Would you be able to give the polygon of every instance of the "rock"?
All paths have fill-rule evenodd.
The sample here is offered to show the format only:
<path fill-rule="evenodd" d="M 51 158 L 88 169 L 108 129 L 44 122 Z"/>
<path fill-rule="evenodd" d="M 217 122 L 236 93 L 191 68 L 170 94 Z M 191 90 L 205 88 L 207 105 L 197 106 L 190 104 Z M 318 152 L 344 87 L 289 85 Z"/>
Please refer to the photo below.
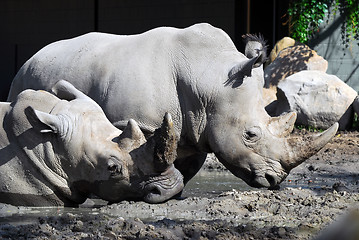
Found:
<path fill-rule="evenodd" d="M 273 62 L 269 66 L 264 69 L 265 79 L 265 85 L 269 87 L 269 85 L 277 86 L 280 81 L 285 78 L 297 72 L 305 70 L 316 70 L 326 72 L 328 66 L 328 62 L 323 58 L 317 54 L 314 50 L 310 49 L 307 45 L 302 44 L 288 47 L 282 50 Z"/>
<path fill-rule="evenodd" d="M 350 190 L 344 183 L 340 182 L 335 182 L 332 187 L 332 189 L 338 192 L 349 192 Z"/>
<path fill-rule="evenodd" d="M 289 37 L 284 37 L 276 43 L 274 47 L 270 53 L 269 59 L 272 63 L 278 55 L 280 51 L 288 47 L 293 46 L 299 43 L 295 41 L 295 40 Z"/>
<path fill-rule="evenodd" d="M 338 220 L 331 224 L 322 231 L 314 240 L 333 240 L 337 239 L 346 240 L 350 240 L 359 239 L 359 212 L 358 208 L 353 208 L 355 209 L 352 209 Z"/>
<path fill-rule="evenodd" d="M 0 203 L 0 217 L 4 217 L 13 215 L 13 214 L 18 212 L 20 208 L 20 207 L 13 206 L 8 204 L 4 204 Z"/>
<path fill-rule="evenodd" d="M 228 171 L 228 169 L 223 166 L 223 165 L 217 158 L 213 153 L 208 153 L 210 154 L 207 154 L 206 160 L 202 168 L 203 169 L 209 171 Z"/>
<path fill-rule="evenodd" d="M 357 96 L 354 100 L 353 104 L 352 104 L 354 112 L 358 114 L 359 116 L 359 96 Z"/>
<path fill-rule="evenodd" d="M 288 47 L 282 50 L 272 63 L 265 68 L 264 71 L 265 87 L 263 92 L 265 103 L 269 104 L 276 99 L 276 88 L 280 81 L 291 75 L 304 70 L 316 70 L 326 72 L 328 66 L 328 62 L 307 46 L 303 44 L 297 45 Z"/>
<path fill-rule="evenodd" d="M 83 231 L 84 225 L 82 221 L 80 220 L 79 220 L 75 222 L 73 226 L 72 231 L 76 232 L 80 232 Z"/>
<path fill-rule="evenodd" d="M 317 128 L 325 129 L 329 127 L 335 122 L 339 122 L 339 129 L 343 130 L 351 126 L 353 110 L 351 105 L 357 96 L 357 92 L 334 75 L 330 75 L 320 71 L 312 71 L 308 70 L 297 73 L 281 81 L 278 86 L 277 100 L 275 107 L 275 115 L 279 115 L 285 112 L 294 111 L 297 113 L 297 118 L 296 123 Z"/>

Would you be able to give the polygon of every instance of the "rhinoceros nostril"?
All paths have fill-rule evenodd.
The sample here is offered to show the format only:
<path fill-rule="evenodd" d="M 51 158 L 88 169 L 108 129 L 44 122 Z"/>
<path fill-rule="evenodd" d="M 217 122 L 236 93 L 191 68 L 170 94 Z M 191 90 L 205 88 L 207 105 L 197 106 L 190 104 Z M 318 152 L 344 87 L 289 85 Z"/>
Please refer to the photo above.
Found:
<path fill-rule="evenodd" d="M 162 194 L 160 190 L 159 190 L 157 186 L 154 186 L 150 189 L 149 189 L 148 193 L 150 194 L 157 195 L 161 195 Z"/>
<path fill-rule="evenodd" d="M 121 162 L 118 161 L 118 160 L 111 158 L 110 158 L 107 163 L 107 167 L 108 171 L 112 174 L 111 175 L 123 174 L 122 171 L 123 168 Z"/>
<path fill-rule="evenodd" d="M 266 173 L 265 176 L 265 177 L 269 183 L 271 187 L 278 185 L 277 184 L 277 183 L 274 176 L 271 175 Z"/>
<path fill-rule="evenodd" d="M 118 166 L 116 164 L 112 164 L 108 166 L 108 170 L 112 172 L 114 172 L 118 170 Z"/>
<path fill-rule="evenodd" d="M 270 190 L 279 190 L 280 188 L 279 183 L 281 182 L 276 181 L 276 180 L 275 176 L 269 174 L 265 174 L 265 177 L 270 185 L 268 188 Z"/>

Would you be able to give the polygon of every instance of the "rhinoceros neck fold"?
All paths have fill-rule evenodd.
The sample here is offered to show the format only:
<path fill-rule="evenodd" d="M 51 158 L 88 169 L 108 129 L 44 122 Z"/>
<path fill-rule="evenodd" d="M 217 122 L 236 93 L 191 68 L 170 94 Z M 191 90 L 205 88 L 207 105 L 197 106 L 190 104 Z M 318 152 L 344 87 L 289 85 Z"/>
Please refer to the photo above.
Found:
<path fill-rule="evenodd" d="M 186 112 L 184 121 L 185 121 L 184 127 L 186 127 L 186 131 L 184 131 L 188 134 L 185 136 L 187 140 L 189 140 L 193 145 L 197 145 L 200 141 L 201 136 L 205 128 L 206 124 L 206 117 L 205 110 L 203 109 L 199 109 L 195 111 L 190 111 Z"/>
<path fill-rule="evenodd" d="M 31 174 L 45 180 L 44 185 L 45 185 L 52 190 L 57 192 L 61 191 L 65 195 L 71 195 L 70 189 L 68 188 L 67 177 L 65 173 L 62 169 L 59 160 L 54 151 L 54 147 L 50 141 L 38 142 L 35 146 L 26 143 L 29 142 L 29 138 L 34 137 L 33 134 L 28 134 L 29 130 L 14 139 L 13 141 L 18 141 L 11 143 L 18 145 L 25 154 L 21 156 L 26 156 L 26 159 L 21 159 L 21 161 L 27 161 L 32 167 L 32 169 L 26 169 L 30 170 Z"/>
<path fill-rule="evenodd" d="M 67 177 L 65 173 L 62 169 L 58 158 L 55 152 L 55 148 L 54 144 L 55 136 L 51 133 L 42 133 L 31 124 L 26 114 L 26 110 L 31 102 L 31 107 L 35 108 L 42 111 L 49 112 L 60 101 L 48 93 L 42 93 L 46 96 L 39 96 L 41 93 L 32 94 L 36 91 L 23 93 L 12 105 L 12 108 L 4 119 L 4 126 L 9 142 L 9 146 L 17 150 L 13 159 L 19 163 L 18 165 L 23 166 L 23 170 L 33 178 L 38 179 L 35 184 L 31 182 L 35 188 L 42 189 L 40 195 L 47 195 L 55 192 L 60 193 L 63 197 L 71 199 L 72 194 L 67 182 Z M 43 104 L 43 99 L 46 99 L 47 104 Z M 41 186 L 34 186 L 40 184 Z"/>
<path fill-rule="evenodd" d="M 23 148 L 23 150 L 28 157 L 33 166 L 35 171 L 41 174 L 56 190 L 61 188 L 61 192 L 63 192 L 67 194 L 71 194 L 68 185 L 67 181 L 64 175 L 67 175 L 62 171 L 58 172 L 58 169 L 61 169 L 60 163 L 59 163 L 50 143 L 44 144 L 45 145 L 42 150 L 44 155 L 44 159 L 40 158 L 37 153 L 33 149 Z M 57 165 L 56 170 L 51 168 L 47 162 L 47 159 L 54 161 L 51 165 Z"/>

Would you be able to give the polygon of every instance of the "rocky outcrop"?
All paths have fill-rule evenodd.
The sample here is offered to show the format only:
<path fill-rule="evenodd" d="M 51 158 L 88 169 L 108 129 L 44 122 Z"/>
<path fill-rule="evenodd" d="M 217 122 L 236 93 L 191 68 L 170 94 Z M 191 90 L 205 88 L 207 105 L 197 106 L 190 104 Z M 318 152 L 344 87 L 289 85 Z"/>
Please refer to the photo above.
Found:
<path fill-rule="evenodd" d="M 278 55 L 280 51 L 288 47 L 300 44 L 301 43 L 297 42 L 293 39 L 289 37 L 285 37 L 283 38 L 277 42 L 270 53 L 269 59 L 269 63 L 273 62 Z"/>
<path fill-rule="evenodd" d="M 334 75 L 330 75 L 320 71 L 306 70 L 292 75 L 279 82 L 278 86 L 277 99 L 273 108 L 276 111 L 272 111 L 272 115 L 279 115 L 285 112 L 292 111 L 297 112 L 297 124 L 301 124 L 325 129 L 329 127 L 335 122 L 339 122 L 340 126 L 339 129 L 346 129 L 352 124 L 353 110 L 352 103 L 357 96 L 357 92 Z"/>
<path fill-rule="evenodd" d="M 318 71 L 326 72 L 328 66 L 328 62 L 314 51 L 305 45 L 297 45 L 286 48 L 282 50 L 274 61 L 264 70 L 266 85 L 276 85 L 281 80 L 297 72 L 305 70 L 320 70 Z"/>
<path fill-rule="evenodd" d="M 279 52 L 275 59 L 273 59 L 273 62 L 264 69 L 264 75 L 265 81 L 264 96 L 265 102 L 268 104 L 275 100 L 276 91 L 276 87 L 280 81 L 291 75 L 304 70 L 316 70 L 326 72 L 328 66 L 328 62 L 307 46 L 303 44 L 299 44 L 294 41 L 290 41 L 290 38 L 284 38 L 276 44 L 275 48 L 271 51 L 271 58 L 275 56 L 275 51 L 289 44 L 297 44 L 285 48 Z"/>

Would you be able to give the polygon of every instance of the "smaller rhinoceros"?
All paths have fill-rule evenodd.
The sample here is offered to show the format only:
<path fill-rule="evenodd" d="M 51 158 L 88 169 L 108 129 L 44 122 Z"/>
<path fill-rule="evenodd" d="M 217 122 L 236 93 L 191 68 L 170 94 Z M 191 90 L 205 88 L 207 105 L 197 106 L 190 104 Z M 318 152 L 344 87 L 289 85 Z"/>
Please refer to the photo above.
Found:
<path fill-rule="evenodd" d="M 123 132 L 111 124 L 98 104 L 67 82 L 62 80 L 55 85 L 52 90 L 55 95 L 42 91 L 26 90 L 19 94 L 14 103 L 0 103 L 0 113 L 2 126 L 0 130 L 0 202 L 14 205 L 33 206 L 75 206 L 84 202 L 90 194 L 94 194 L 101 198 L 110 202 L 117 202 L 123 200 L 142 200 L 152 203 L 164 201 L 179 193 L 183 188 L 183 177 L 173 165 L 176 154 L 176 143 L 171 116 L 166 114 L 161 128 L 157 129 L 154 135 L 146 141 L 145 137 L 134 120 L 130 120 Z"/>

